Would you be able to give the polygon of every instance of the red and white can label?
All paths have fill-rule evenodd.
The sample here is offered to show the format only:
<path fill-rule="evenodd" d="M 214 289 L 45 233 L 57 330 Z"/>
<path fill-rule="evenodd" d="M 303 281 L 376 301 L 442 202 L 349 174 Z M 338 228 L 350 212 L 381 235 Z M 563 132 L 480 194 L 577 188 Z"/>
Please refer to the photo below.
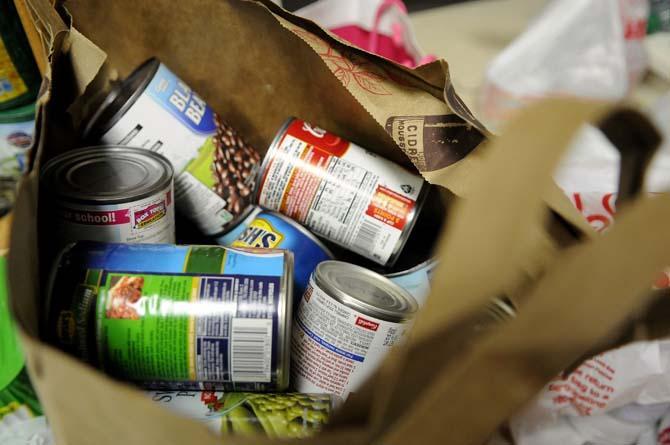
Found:
<path fill-rule="evenodd" d="M 388 263 L 411 219 L 420 192 L 424 183 L 421 177 L 352 143 L 296 118 L 289 126 L 268 161 L 258 192 L 258 204 L 266 208 L 280 212 L 296 220 L 317 234 L 383 265 Z"/>
<path fill-rule="evenodd" d="M 131 202 L 112 205 L 81 205 L 65 202 L 57 203 L 56 217 L 60 220 L 56 228 L 59 232 L 59 239 L 63 239 L 67 243 L 79 240 L 89 240 L 118 243 L 175 243 L 174 204 L 171 184 L 168 188 L 147 198 Z"/>
<path fill-rule="evenodd" d="M 376 369 L 390 349 L 404 339 L 411 326 L 407 323 L 394 323 L 365 315 L 335 300 L 316 285 L 312 277 L 309 285 L 301 301 L 294 320 L 292 339 L 292 370 L 291 381 L 297 392 L 322 393 L 334 394 L 346 399 L 350 393 L 355 392 Z"/>

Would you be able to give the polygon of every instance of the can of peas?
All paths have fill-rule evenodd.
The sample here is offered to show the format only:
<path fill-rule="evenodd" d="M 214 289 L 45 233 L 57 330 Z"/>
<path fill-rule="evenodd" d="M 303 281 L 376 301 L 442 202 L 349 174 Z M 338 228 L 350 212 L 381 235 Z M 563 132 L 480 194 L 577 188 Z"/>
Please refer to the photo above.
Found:
<path fill-rule="evenodd" d="M 318 432 L 327 422 L 335 404 L 336 398 L 328 394 L 276 393 L 248 393 L 234 392 L 228 393 L 209 391 L 152 391 L 147 394 L 155 402 L 183 416 L 203 422 L 214 432 L 221 435 L 263 435 L 278 439 L 303 438 L 311 436 Z"/>

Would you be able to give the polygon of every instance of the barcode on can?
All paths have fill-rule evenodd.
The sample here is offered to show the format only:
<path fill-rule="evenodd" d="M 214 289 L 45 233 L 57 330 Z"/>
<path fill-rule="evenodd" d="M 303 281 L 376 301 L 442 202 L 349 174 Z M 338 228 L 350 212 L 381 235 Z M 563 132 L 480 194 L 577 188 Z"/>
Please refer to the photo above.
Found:
<path fill-rule="evenodd" d="M 233 382 L 271 382 L 272 333 L 273 319 L 262 319 L 234 318 L 232 322 L 231 345 L 231 370 Z"/>
<path fill-rule="evenodd" d="M 352 246 L 359 251 L 374 255 L 376 251 L 376 243 L 378 235 L 382 228 L 373 220 L 363 219 Z"/>

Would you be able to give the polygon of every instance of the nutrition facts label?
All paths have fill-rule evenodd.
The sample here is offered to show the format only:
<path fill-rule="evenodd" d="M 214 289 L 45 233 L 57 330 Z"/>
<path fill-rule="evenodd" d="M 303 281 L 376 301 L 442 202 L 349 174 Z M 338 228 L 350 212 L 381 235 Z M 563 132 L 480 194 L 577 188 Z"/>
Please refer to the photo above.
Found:
<path fill-rule="evenodd" d="M 422 179 L 389 162 L 351 144 L 347 150 L 332 150 L 311 144 L 302 138 L 293 136 L 291 131 L 298 131 L 291 125 L 275 152 L 267 168 L 259 193 L 259 203 L 263 206 L 282 213 L 300 222 L 317 234 L 381 264 L 386 264 L 392 255 L 410 218 L 423 183 Z"/>
<path fill-rule="evenodd" d="M 322 392 L 335 394 L 344 398 L 358 389 L 365 379 L 373 373 L 391 347 L 399 343 L 404 337 L 407 328 L 406 324 L 388 322 L 364 315 L 344 305 L 333 299 L 320 289 L 311 281 L 295 317 L 292 340 L 292 382 L 299 392 Z"/>

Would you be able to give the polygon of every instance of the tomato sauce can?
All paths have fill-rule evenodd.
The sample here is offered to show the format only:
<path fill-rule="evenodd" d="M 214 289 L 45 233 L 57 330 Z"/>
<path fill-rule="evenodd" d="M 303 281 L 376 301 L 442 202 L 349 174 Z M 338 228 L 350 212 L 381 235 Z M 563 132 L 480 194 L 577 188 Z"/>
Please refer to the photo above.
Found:
<path fill-rule="evenodd" d="M 335 398 L 327 394 L 275 393 L 251 393 L 208 391 L 152 391 L 147 394 L 154 402 L 182 416 L 204 423 L 214 433 L 220 435 L 253 436 L 265 436 L 275 439 L 303 438 L 312 436 L 321 430 L 328 420 L 336 402 Z"/>
<path fill-rule="evenodd" d="M 297 295 L 302 295 L 306 288 L 311 274 L 320 262 L 334 259 L 333 253 L 315 236 L 299 224 L 284 215 L 274 212 L 263 210 L 257 214 L 245 230 L 231 246 L 236 247 L 269 248 L 287 249 L 293 252 L 295 260 L 294 271 L 294 289 Z"/>
<path fill-rule="evenodd" d="M 47 197 L 46 204 L 49 209 L 50 228 L 60 246 L 79 240 L 134 243 L 175 243 L 173 184 L 173 170 L 168 160 L 158 154 L 136 148 L 112 146 L 82 148 L 70 151 L 56 157 L 46 164 L 42 170 L 40 184 L 43 192 Z"/>
<path fill-rule="evenodd" d="M 330 393 L 346 399 L 350 393 L 355 392 L 377 368 L 391 347 L 402 342 L 409 332 L 411 321 L 419 305 L 409 293 L 386 278 L 365 268 L 337 261 L 327 261 L 319 264 L 310 279 L 309 285 L 300 302 L 294 320 L 291 350 L 292 360 L 292 385 L 298 392 L 317 393 Z"/>
<path fill-rule="evenodd" d="M 260 167 L 256 200 L 260 206 L 289 216 L 319 236 L 385 266 L 392 266 L 402 251 L 428 193 L 428 184 L 419 176 L 348 141 L 298 119 L 291 118 L 281 128 L 270 147 Z"/>
<path fill-rule="evenodd" d="M 249 203 L 254 189 L 260 156 L 238 133 L 207 105 L 205 101 L 161 62 L 154 58 L 146 61 L 121 83 L 116 85 L 84 125 L 83 138 L 89 142 L 135 146 L 163 154 L 173 165 L 175 172 L 175 198 L 177 210 L 193 221 L 196 226 L 206 235 L 217 235 L 224 232 Z"/>
<path fill-rule="evenodd" d="M 280 250 L 245 251 L 213 246 L 189 246 L 79 242 L 65 249 L 56 264 L 50 283 L 46 312 L 46 340 L 118 378 L 136 383 L 148 389 L 247 391 L 286 391 L 289 375 L 289 345 L 292 299 L 292 253 Z"/>

